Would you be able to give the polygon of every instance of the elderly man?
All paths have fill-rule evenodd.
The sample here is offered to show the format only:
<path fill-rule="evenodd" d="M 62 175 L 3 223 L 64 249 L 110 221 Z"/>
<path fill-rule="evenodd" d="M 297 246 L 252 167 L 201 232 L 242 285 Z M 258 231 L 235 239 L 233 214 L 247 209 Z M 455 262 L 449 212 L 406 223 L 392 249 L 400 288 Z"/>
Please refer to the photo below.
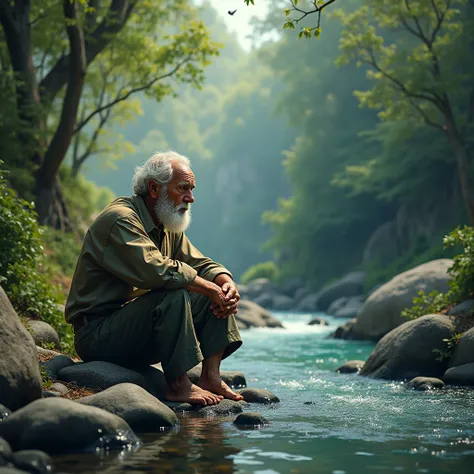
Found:
<path fill-rule="evenodd" d="M 171 151 L 153 155 L 143 166 L 136 169 L 133 181 L 134 196 L 117 198 L 93 222 L 85 237 L 74 275 L 66 306 L 66 320 L 74 327 L 76 351 L 84 361 L 102 360 L 129 367 L 137 367 L 161 362 L 167 383 L 164 398 L 169 401 L 187 402 L 205 405 L 217 404 L 223 398 L 241 400 L 241 396 L 231 390 L 220 378 L 220 361 L 239 348 L 242 343 L 235 319 L 239 294 L 230 272 L 221 265 L 202 255 L 191 243 L 184 233 L 190 222 L 195 180 L 188 158 Z M 191 383 L 186 372 L 202 361 L 202 372 L 197 385 Z"/>

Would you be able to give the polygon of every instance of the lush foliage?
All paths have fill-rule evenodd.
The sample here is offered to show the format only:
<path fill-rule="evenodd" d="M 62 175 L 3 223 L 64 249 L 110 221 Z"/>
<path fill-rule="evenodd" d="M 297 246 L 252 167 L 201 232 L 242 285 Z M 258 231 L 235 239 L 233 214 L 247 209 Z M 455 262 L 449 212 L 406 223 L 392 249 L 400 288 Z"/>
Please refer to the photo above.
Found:
<path fill-rule="evenodd" d="M 276 281 L 279 275 L 279 271 L 274 261 L 268 261 L 259 263 L 247 269 L 241 277 L 241 283 L 246 284 L 251 281 L 258 278 L 266 278 L 272 281 Z"/>
<path fill-rule="evenodd" d="M 457 228 L 444 238 L 444 246 L 448 248 L 462 248 L 462 253 L 455 255 L 453 259 L 454 262 L 448 271 L 452 278 L 449 282 L 449 290 L 445 293 L 434 291 L 427 295 L 421 290 L 417 297 L 413 300 L 414 306 L 402 312 L 402 316 L 408 319 L 414 319 L 427 314 L 439 312 L 447 307 L 461 302 L 474 296 L 474 228 L 466 226 L 462 228 Z"/>
<path fill-rule="evenodd" d="M 53 325 L 59 333 L 64 351 L 73 351 L 72 336 L 69 325 L 65 323 L 62 309 L 58 305 L 62 302 L 59 291 L 49 283 L 49 275 L 47 271 L 41 231 L 36 221 L 36 216 L 32 205 L 16 196 L 15 192 L 8 188 L 5 177 L 0 169 L 0 284 L 9 298 L 13 306 L 20 316 L 27 318 L 39 318 Z"/>

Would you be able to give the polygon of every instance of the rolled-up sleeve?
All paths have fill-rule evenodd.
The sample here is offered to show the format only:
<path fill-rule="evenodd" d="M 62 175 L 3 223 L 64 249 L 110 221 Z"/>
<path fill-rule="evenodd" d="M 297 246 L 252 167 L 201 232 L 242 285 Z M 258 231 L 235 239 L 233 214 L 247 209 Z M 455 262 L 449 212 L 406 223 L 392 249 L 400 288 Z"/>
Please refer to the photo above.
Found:
<path fill-rule="evenodd" d="M 178 246 L 179 250 L 176 258 L 181 261 L 186 263 L 197 271 L 197 273 L 200 277 L 212 282 L 219 274 L 226 274 L 233 278 L 232 273 L 222 265 L 205 256 L 195 247 L 192 244 L 185 234 L 181 234 L 180 241 Z"/>
<path fill-rule="evenodd" d="M 137 288 L 146 289 L 157 289 L 161 288 L 172 289 L 182 288 L 193 282 L 197 274 L 197 270 L 184 261 L 174 260 L 163 255 L 148 235 L 139 220 L 132 216 L 119 218 L 112 226 L 106 242 L 101 264 L 104 269 Z"/>

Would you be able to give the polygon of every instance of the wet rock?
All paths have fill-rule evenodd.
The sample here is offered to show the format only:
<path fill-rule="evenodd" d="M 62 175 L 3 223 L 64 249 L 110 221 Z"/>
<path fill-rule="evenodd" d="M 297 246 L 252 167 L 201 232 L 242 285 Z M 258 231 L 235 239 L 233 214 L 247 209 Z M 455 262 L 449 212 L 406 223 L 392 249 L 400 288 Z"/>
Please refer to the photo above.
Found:
<path fill-rule="evenodd" d="M 346 374 L 359 373 L 365 363 L 365 361 L 361 360 L 352 360 L 346 362 L 337 369 L 336 368 L 336 372 L 343 374 Z"/>
<path fill-rule="evenodd" d="M 328 326 L 329 324 L 325 319 L 318 317 L 317 317 L 313 319 L 307 324 L 310 325 L 317 325 Z"/>
<path fill-rule="evenodd" d="M 451 385 L 474 386 L 474 363 L 469 363 L 467 364 L 461 365 L 449 368 L 445 373 L 442 378 L 445 383 Z"/>
<path fill-rule="evenodd" d="M 138 442 L 137 438 L 127 423 L 121 418 L 102 409 L 82 404 L 62 398 L 47 398 L 35 401 L 16 411 L 0 424 L 0 436 L 5 438 L 14 451 L 21 450 L 37 449 L 51 454 L 71 451 L 103 449 L 120 449 Z"/>
<path fill-rule="evenodd" d="M 295 307 L 295 303 L 293 299 L 289 297 L 289 296 L 277 294 L 273 296 L 272 306 L 270 307 L 274 310 L 279 311 L 284 311 L 289 310 Z"/>
<path fill-rule="evenodd" d="M 24 450 L 22 451 L 18 451 L 13 454 L 12 461 L 16 468 L 26 471 L 33 474 L 46 474 L 52 472 L 53 468 L 53 463 L 51 457 L 43 451 L 35 450 Z"/>
<path fill-rule="evenodd" d="M 256 412 L 245 412 L 237 416 L 233 423 L 237 426 L 242 427 L 258 427 L 263 426 L 269 424 L 267 420 L 260 414 Z"/>
<path fill-rule="evenodd" d="M 439 259 L 418 266 L 396 276 L 369 296 L 358 313 L 356 322 L 352 329 L 354 339 L 378 340 L 393 329 L 406 322 L 400 315 L 403 310 L 412 306 L 414 297 L 423 289 L 427 294 L 434 290 L 445 292 L 448 288 L 448 282 L 452 277 L 447 273 L 453 262 L 449 259 Z"/>
<path fill-rule="evenodd" d="M 171 402 L 165 400 L 163 403 L 172 410 L 176 413 L 179 413 L 192 411 L 196 409 L 196 406 L 189 403 Z"/>
<path fill-rule="evenodd" d="M 442 389 L 445 387 L 445 383 L 441 380 L 437 378 L 429 377 L 416 377 L 411 380 L 406 384 L 406 388 L 415 390 L 420 391 L 426 391 L 434 389 Z"/>
<path fill-rule="evenodd" d="M 247 386 L 245 376 L 242 372 L 236 371 L 222 371 L 221 376 L 224 382 L 228 384 L 230 387 L 237 388 L 242 388 Z M 202 365 L 200 364 L 187 372 L 188 376 L 192 383 L 197 383 L 201 374 L 202 369 Z"/>
<path fill-rule="evenodd" d="M 441 377 L 447 367 L 447 361 L 438 361 L 434 350 L 445 350 L 445 343 L 441 340 L 451 337 L 454 327 L 449 318 L 444 315 L 426 315 L 415 320 L 406 322 L 390 332 L 380 340 L 359 374 L 376 378 L 394 380 L 402 380 L 411 379 L 419 376 L 434 377 Z"/>
<path fill-rule="evenodd" d="M 300 298 L 299 302 L 297 299 L 297 305 L 296 310 L 300 312 L 315 312 L 318 310 L 317 301 L 318 303 L 319 293 L 309 293 Z"/>
<path fill-rule="evenodd" d="M 356 318 L 355 318 L 348 321 L 342 325 L 337 328 L 331 336 L 332 337 L 336 339 L 343 339 L 350 340 L 355 338 L 353 329 L 356 323 Z"/>
<path fill-rule="evenodd" d="M 264 389 L 246 388 L 237 392 L 243 396 L 244 401 L 251 403 L 262 403 L 267 404 L 276 403 L 280 402 L 280 399 L 270 391 Z"/>
<path fill-rule="evenodd" d="M 252 301 L 256 304 L 261 306 L 264 308 L 268 309 L 273 308 L 274 304 L 274 299 L 272 294 L 268 293 L 264 293 L 259 295 L 252 299 Z"/>
<path fill-rule="evenodd" d="M 61 395 L 66 395 L 70 391 L 68 387 L 67 387 L 63 384 L 56 382 L 51 385 L 50 390 L 57 393 Z"/>
<path fill-rule="evenodd" d="M 44 390 L 46 391 L 43 391 L 43 398 L 48 398 L 61 397 L 61 394 L 57 392 L 48 390 Z"/>
<path fill-rule="evenodd" d="M 8 409 L 8 408 L 1 404 L 0 405 L 0 422 L 7 418 L 12 412 L 12 411 Z"/>
<path fill-rule="evenodd" d="M 283 327 L 282 323 L 277 319 L 267 310 L 251 301 L 245 300 L 239 300 L 239 308 L 236 317 L 237 321 L 241 321 L 248 327 L 269 327 L 273 328 L 278 327 Z"/>
<path fill-rule="evenodd" d="M 196 409 L 196 412 L 201 415 L 212 416 L 226 416 L 243 412 L 243 405 L 242 403 L 227 399 L 223 399 L 216 405 L 203 406 Z"/>
<path fill-rule="evenodd" d="M 12 452 L 11 448 L 9 444 L 5 439 L 1 438 L 0 439 L 0 466 L 4 466 L 6 464 L 11 460 L 12 456 Z"/>
<path fill-rule="evenodd" d="M 127 422 L 131 428 L 137 432 L 157 432 L 180 424 L 174 412 L 163 403 L 140 386 L 128 383 L 123 383 L 109 388 L 99 393 L 76 400 L 82 404 L 97 407 L 119 416 Z"/>
<path fill-rule="evenodd" d="M 147 390 L 158 398 L 162 398 L 163 390 L 166 384 L 163 373 L 154 367 L 149 367 L 140 371 L 133 370 L 116 365 L 108 362 L 98 361 L 83 363 L 77 363 L 72 366 L 66 367 L 62 369 L 58 372 L 58 380 L 68 382 L 75 382 L 78 386 L 94 389 L 98 388 L 104 390 L 115 385 L 123 383 L 129 383 L 138 385 Z"/>
<path fill-rule="evenodd" d="M 358 313 L 363 305 L 363 297 L 361 296 L 346 298 L 345 304 L 340 307 L 333 312 L 333 316 L 339 318 L 353 318 L 357 317 Z"/>
<path fill-rule="evenodd" d="M 43 321 L 35 320 L 29 320 L 27 323 L 29 331 L 32 335 L 36 345 L 39 346 L 43 346 L 45 345 L 54 347 L 54 349 L 60 350 L 61 347 L 59 337 L 55 329 L 49 324 Z"/>
<path fill-rule="evenodd" d="M 28 472 L 23 470 L 19 470 L 13 467 L 9 467 L 5 466 L 6 467 L 0 467 L 0 474 L 29 474 Z"/>
<path fill-rule="evenodd" d="M 456 345 L 455 345 L 453 353 L 449 363 L 449 367 L 453 367 L 468 364 L 474 362 L 474 328 L 473 328 L 466 331 L 461 337 Z"/>
<path fill-rule="evenodd" d="M 74 366 L 75 362 L 71 358 L 61 354 L 52 358 L 44 363 L 45 370 L 49 377 L 53 380 L 58 380 L 59 373 L 62 369 L 67 367 Z"/>
<path fill-rule="evenodd" d="M 33 339 L 15 312 L 4 291 L 0 286 L 0 385 L 1 403 L 13 411 L 41 397 L 42 393 L 42 382 Z"/>

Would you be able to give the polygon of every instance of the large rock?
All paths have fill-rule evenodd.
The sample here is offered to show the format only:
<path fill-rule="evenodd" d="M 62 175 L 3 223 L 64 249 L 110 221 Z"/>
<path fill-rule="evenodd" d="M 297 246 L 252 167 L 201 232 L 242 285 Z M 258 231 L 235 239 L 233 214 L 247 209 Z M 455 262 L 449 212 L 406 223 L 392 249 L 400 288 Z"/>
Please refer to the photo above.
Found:
<path fill-rule="evenodd" d="M 474 327 L 474 299 L 470 299 L 464 301 L 457 305 L 449 309 L 446 314 L 452 317 L 454 323 L 456 328 L 456 332 L 464 332 Z"/>
<path fill-rule="evenodd" d="M 274 304 L 274 298 L 272 294 L 268 293 L 263 293 L 253 298 L 253 302 L 256 304 L 268 309 L 272 308 Z"/>
<path fill-rule="evenodd" d="M 295 307 L 295 303 L 293 299 L 289 296 L 277 294 L 273 296 L 271 309 L 278 311 L 284 311 L 293 309 Z"/>
<path fill-rule="evenodd" d="M 35 320 L 29 320 L 27 324 L 28 324 L 30 332 L 32 335 L 36 345 L 41 346 L 51 346 L 55 349 L 59 350 L 61 349 L 59 337 L 55 329 L 49 324 L 43 321 Z"/>
<path fill-rule="evenodd" d="M 474 362 L 465 364 L 449 368 L 445 373 L 442 378 L 445 383 L 451 385 L 457 385 L 474 386 Z"/>
<path fill-rule="evenodd" d="M 319 293 L 308 293 L 303 296 L 299 300 L 295 297 L 297 304 L 296 310 L 300 312 L 316 312 L 318 309 L 318 305 Z"/>
<path fill-rule="evenodd" d="M 42 381 L 36 354 L 35 344 L 32 337 L 21 322 L 14 310 L 3 289 L 0 286 L 0 403 L 13 411 L 37 399 L 42 397 Z"/>
<path fill-rule="evenodd" d="M 43 364 L 47 374 L 52 380 L 57 380 L 59 372 L 66 367 L 74 366 L 75 363 L 70 357 L 60 354 L 47 361 Z"/>
<path fill-rule="evenodd" d="M 138 385 L 145 389 L 158 398 L 162 398 L 164 388 L 166 384 L 163 373 L 156 368 L 151 366 L 139 371 L 129 369 L 108 362 L 98 361 L 83 363 L 77 363 L 72 366 L 65 367 L 58 372 L 58 380 L 68 382 L 73 382 L 82 387 L 104 390 L 115 385 L 123 383 L 130 383 Z"/>
<path fill-rule="evenodd" d="M 278 327 L 283 327 L 282 323 L 277 319 L 268 311 L 262 307 L 248 300 L 240 300 L 238 311 L 236 317 L 237 321 L 242 323 L 246 327 L 269 327 L 273 328 Z"/>
<path fill-rule="evenodd" d="M 364 291 L 365 272 L 353 272 L 346 275 L 342 278 L 327 286 L 318 292 L 317 305 L 317 309 L 320 311 L 326 311 L 334 301 L 342 297 L 352 297 L 361 295 Z"/>
<path fill-rule="evenodd" d="M 446 347 L 443 339 L 451 337 L 454 327 L 450 319 L 444 315 L 426 315 L 415 320 L 407 322 L 388 333 L 380 340 L 369 358 L 360 371 L 360 375 L 369 376 L 375 378 L 394 380 L 410 380 L 418 376 L 431 377 L 439 377 L 443 375 L 447 367 L 447 362 L 444 358 L 442 361 L 438 360 L 439 354 L 435 351 L 444 351 Z"/>
<path fill-rule="evenodd" d="M 274 292 L 275 286 L 269 279 L 263 278 L 258 278 L 247 283 L 247 293 L 250 299 L 254 299 L 260 295 L 266 293 L 270 294 Z"/>
<path fill-rule="evenodd" d="M 0 434 L 10 445 L 14 451 L 26 449 L 36 449 L 44 451 L 50 454 L 81 450 L 93 450 L 97 448 L 120 449 L 131 444 L 136 444 L 138 440 L 126 422 L 118 416 L 96 407 L 84 405 L 70 400 L 59 398 L 48 398 L 37 400 L 18 410 L 0 424 Z"/>
<path fill-rule="evenodd" d="M 474 328 L 471 328 L 462 335 L 455 347 L 451 358 L 449 364 L 450 367 L 460 366 L 465 364 L 474 363 Z"/>
<path fill-rule="evenodd" d="M 250 403 L 261 403 L 266 404 L 279 403 L 280 399 L 276 395 L 269 391 L 265 389 L 246 388 L 237 392 L 242 396 L 244 401 Z"/>
<path fill-rule="evenodd" d="M 347 321 L 342 325 L 337 328 L 331 336 L 332 337 L 336 339 L 345 339 L 349 340 L 357 338 L 355 337 L 353 329 L 356 323 L 356 319 L 354 318 Z"/>
<path fill-rule="evenodd" d="M 78 402 L 85 405 L 98 407 L 119 416 L 127 422 L 131 428 L 137 432 L 158 432 L 165 428 L 169 428 L 179 424 L 178 420 L 174 412 L 163 403 L 140 386 L 128 383 L 123 383 L 109 388 L 99 393 L 79 399 Z"/>
<path fill-rule="evenodd" d="M 373 293 L 364 303 L 358 314 L 356 323 L 353 328 L 354 337 L 361 339 L 378 340 L 390 331 L 405 322 L 401 316 L 403 310 L 412 306 L 414 298 L 421 289 L 428 293 L 435 290 L 442 292 L 447 291 L 450 277 L 447 271 L 453 263 L 451 259 L 439 259 L 418 266 L 396 276 Z"/>
<path fill-rule="evenodd" d="M 418 391 L 427 391 L 435 389 L 442 389 L 445 387 L 445 383 L 441 380 L 437 378 L 429 377 L 416 377 L 409 381 L 406 386 L 407 389 L 412 389 Z"/>
<path fill-rule="evenodd" d="M 340 306 L 333 312 L 332 316 L 339 318 L 355 318 L 358 314 L 363 305 L 363 296 L 357 296 L 355 297 L 347 297 L 345 300 L 345 304 Z"/>

